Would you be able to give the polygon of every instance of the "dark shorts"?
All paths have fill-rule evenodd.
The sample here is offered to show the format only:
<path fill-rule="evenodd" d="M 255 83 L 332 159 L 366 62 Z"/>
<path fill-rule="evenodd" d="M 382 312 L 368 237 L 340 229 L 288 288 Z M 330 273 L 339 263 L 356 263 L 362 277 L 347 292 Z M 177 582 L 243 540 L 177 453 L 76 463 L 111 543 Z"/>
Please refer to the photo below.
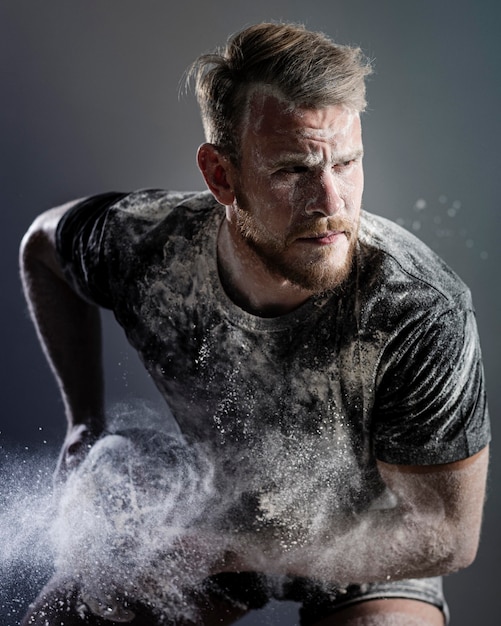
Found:
<path fill-rule="evenodd" d="M 443 612 L 447 623 L 449 614 L 442 590 L 442 578 L 417 579 L 375 584 L 352 585 L 342 588 L 298 577 L 271 577 L 256 573 L 224 573 L 208 578 L 191 598 L 202 611 L 216 599 L 240 612 L 262 608 L 272 599 L 300 603 L 300 622 L 302 626 L 310 626 L 349 605 L 367 600 L 386 598 L 403 598 L 423 601 L 436 606 Z M 96 617 L 82 599 L 78 584 L 74 581 L 53 579 L 40 595 L 23 621 L 21 626 L 106 626 L 112 623 L 106 619 Z M 160 616 L 141 603 L 134 603 L 129 606 L 136 616 L 130 626 L 166 626 L 182 623 L 169 615 Z"/>
<path fill-rule="evenodd" d="M 297 577 L 272 577 L 254 573 L 245 573 L 235 574 L 230 573 L 214 576 L 204 584 L 209 595 L 213 594 L 233 604 L 250 609 L 262 609 L 270 599 L 294 601 L 301 603 L 300 614 L 300 622 L 302 626 L 309 626 L 348 605 L 367 600 L 386 598 L 403 598 L 423 601 L 436 606 L 443 612 L 447 623 L 449 619 L 449 613 L 442 586 L 442 578 L 438 577 L 433 578 L 413 579 L 382 583 L 375 583 L 342 587 Z"/>

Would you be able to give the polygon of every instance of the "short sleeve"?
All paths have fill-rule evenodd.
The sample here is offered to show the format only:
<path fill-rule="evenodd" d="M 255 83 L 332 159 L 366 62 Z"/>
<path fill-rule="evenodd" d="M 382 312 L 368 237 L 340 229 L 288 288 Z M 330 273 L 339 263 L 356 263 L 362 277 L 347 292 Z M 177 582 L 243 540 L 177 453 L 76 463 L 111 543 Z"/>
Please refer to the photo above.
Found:
<path fill-rule="evenodd" d="M 110 207 L 127 195 L 123 193 L 112 192 L 87 198 L 70 209 L 60 220 L 56 234 L 56 247 L 62 269 L 67 280 L 82 298 L 90 302 L 106 308 L 111 308 L 110 293 L 108 286 L 108 278 L 105 247 L 104 243 L 108 218 Z"/>
<path fill-rule="evenodd" d="M 373 424 L 376 457 L 383 461 L 396 464 L 435 464 L 452 462 L 472 456 L 488 444 L 490 437 L 490 429 L 481 354 L 475 316 L 471 306 L 466 305 L 462 296 L 462 302 L 439 314 L 430 314 L 430 318 L 420 324 L 419 328 L 393 346 L 378 392 Z"/>

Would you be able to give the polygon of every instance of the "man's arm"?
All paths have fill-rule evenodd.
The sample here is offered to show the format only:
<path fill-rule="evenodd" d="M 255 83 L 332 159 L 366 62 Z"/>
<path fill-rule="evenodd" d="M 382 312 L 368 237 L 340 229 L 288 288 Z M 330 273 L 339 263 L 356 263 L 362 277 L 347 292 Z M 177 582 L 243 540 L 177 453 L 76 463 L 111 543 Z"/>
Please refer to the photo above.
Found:
<path fill-rule="evenodd" d="M 290 574 L 331 581 L 341 584 L 370 582 L 444 575 L 468 566 L 474 560 L 479 542 L 488 463 L 488 447 L 472 457 L 455 463 L 435 466 L 400 466 L 378 463 L 381 474 L 395 498 L 388 508 L 373 507 L 357 517 L 348 532 L 337 533 L 335 523 L 302 546 L 276 549 L 271 541 L 260 547 L 258 538 L 248 538 L 236 550 L 240 556 L 229 554 L 220 569 L 233 570 L 255 569 L 269 573 Z"/>
<path fill-rule="evenodd" d="M 434 466 L 402 466 L 379 463 L 380 473 L 392 492 L 397 495 L 399 503 L 395 513 L 402 516 L 403 532 L 395 536 L 395 549 L 405 549 L 406 543 L 409 551 L 402 567 L 395 567 L 395 577 L 407 577 L 443 575 L 468 567 L 474 560 L 478 549 L 486 491 L 486 485 L 489 457 L 488 446 L 472 457 L 457 462 Z M 406 533 L 411 540 L 407 544 Z M 384 526 L 384 515 L 381 521 Z M 404 571 L 407 566 L 408 574 Z"/>
<path fill-rule="evenodd" d="M 59 219 L 77 202 L 73 202 L 50 210 L 42 214 L 35 220 L 22 240 L 20 255 L 21 276 L 25 294 L 40 342 L 57 381 L 63 399 L 68 426 L 67 434 L 60 462 L 60 469 L 63 473 L 84 455 L 86 444 L 90 443 L 102 432 L 104 425 L 103 374 L 102 370 L 100 317 L 98 308 L 86 302 L 72 289 L 63 276 L 56 254 L 55 234 Z"/>

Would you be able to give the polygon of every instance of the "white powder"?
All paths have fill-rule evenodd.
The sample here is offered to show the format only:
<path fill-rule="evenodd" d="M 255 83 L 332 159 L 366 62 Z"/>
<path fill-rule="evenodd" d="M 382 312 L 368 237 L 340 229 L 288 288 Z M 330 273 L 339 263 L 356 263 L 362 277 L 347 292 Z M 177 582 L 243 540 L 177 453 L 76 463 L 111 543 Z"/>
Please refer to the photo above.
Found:
<path fill-rule="evenodd" d="M 201 449 L 186 445 L 179 437 L 150 430 L 131 429 L 121 434 L 108 435 L 99 441 L 79 468 L 69 478 L 59 500 L 59 513 L 52 529 L 52 536 L 56 551 L 56 566 L 60 575 L 78 580 L 82 589 L 82 598 L 93 611 L 106 616 L 120 617 L 115 599 L 140 600 L 154 610 L 187 613 L 190 609 L 186 592 L 208 574 L 212 555 L 191 551 L 189 545 L 179 548 L 179 543 L 188 530 L 204 524 L 202 517 L 213 497 L 213 468 Z"/>
<path fill-rule="evenodd" d="M 35 596 L 52 571 L 53 554 L 47 539 L 49 526 L 54 514 L 54 503 L 52 495 L 52 474 L 55 463 L 55 456 L 48 454 L 43 455 L 1 449 L 0 455 L 0 615 L 10 624 L 15 624 L 26 607 L 26 602 L 30 595 Z"/>
<path fill-rule="evenodd" d="M 243 545 L 257 571 L 273 571 L 303 561 L 315 567 L 318 575 L 332 581 L 332 572 L 352 571 L 367 577 L 367 556 L 380 571 L 414 551 L 414 558 L 432 559 L 448 548 L 439 541 L 444 514 L 443 504 L 432 483 L 416 476 L 409 492 L 409 481 L 395 472 L 387 475 L 392 491 L 362 475 L 351 450 L 343 441 L 333 422 L 324 433 L 301 434 L 283 433 L 275 428 L 263 433 L 257 446 L 240 449 L 228 444 L 221 459 L 209 456 L 203 447 L 187 444 L 179 435 L 156 430 L 131 428 L 104 437 L 94 446 L 85 461 L 71 475 L 54 503 L 47 482 L 50 472 L 31 466 L 35 477 L 27 488 L 20 473 L 3 492 L 6 504 L 0 512 L 0 554 L 2 567 L 24 562 L 49 572 L 53 553 L 58 574 L 78 581 L 83 607 L 118 623 L 133 618 L 126 605 L 139 601 L 161 616 L 196 618 L 190 594 L 209 573 L 215 561 L 231 546 Z M 256 495 L 253 509 L 242 514 L 258 525 L 238 531 L 238 522 L 233 522 L 229 512 L 248 493 Z M 419 543 L 426 531 L 437 537 L 436 554 L 420 553 Z M 353 502 L 359 493 L 369 493 L 374 490 L 360 515 L 352 515 Z M 353 626 L 368 626 L 374 622 L 362 616 L 353 621 Z M 390 613 L 382 624 L 392 626 L 401 618 Z M 374 523 L 372 515 L 387 516 L 388 525 Z M 475 463 L 461 473 L 481 471 Z M 448 476 L 453 490 L 460 477 Z M 408 626 L 418 626 L 422 623 L 417 619 Z"/>

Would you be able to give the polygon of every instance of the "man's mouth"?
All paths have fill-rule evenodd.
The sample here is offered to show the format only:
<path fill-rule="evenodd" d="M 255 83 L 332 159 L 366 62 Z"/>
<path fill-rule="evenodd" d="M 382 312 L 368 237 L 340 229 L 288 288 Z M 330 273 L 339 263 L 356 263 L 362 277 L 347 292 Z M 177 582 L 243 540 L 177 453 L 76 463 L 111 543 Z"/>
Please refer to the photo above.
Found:
<path fill-rule="evenodd" d="M 332 244 L 337 242 L 341 237 L 346 236 L 346 231 L 342 230 L 335 230 L 331 231 L 327 231 L 322 233 L 318 233 L 305 235 L 298 237 L 297 241 L 307 243 L 313 245 L 327 245 Z"/>

